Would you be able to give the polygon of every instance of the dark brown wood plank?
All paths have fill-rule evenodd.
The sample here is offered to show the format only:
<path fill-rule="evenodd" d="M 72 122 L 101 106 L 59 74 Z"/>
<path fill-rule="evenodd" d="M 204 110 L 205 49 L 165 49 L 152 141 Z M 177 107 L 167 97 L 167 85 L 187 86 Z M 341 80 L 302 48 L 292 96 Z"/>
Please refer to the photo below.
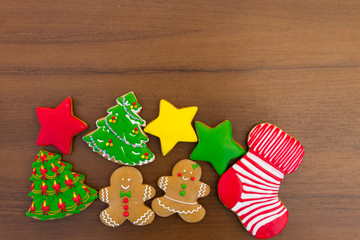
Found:
<path fill-rule="evenodd" d="M 2 0 L 0 4 L 0 104 L 1 120 L 0 149 L 2 166 L 0 170 L 0 236 L 5 239 L 34 238 L 71 239 L 97 238 L 106 239 L 154 239 L 167 238 L 188 239 L 254 239 L 246 231 L 233 213 L 222 205 L 216 194 L 216 186 L 219 178 L 210 165 L 201 161 L 203 180 L 212 187 L 210 196 L 200 200 L 208 212 L 201 223 L 187 224 L 176 216 L 165 218 L 157 217 L 150 226 L 139 228 L 127 223 L 116 229 L 106 228 L 97 217 L 106 206 L 98 200 L 82 213 L 57 221 L 40 222 L 26 217 L 25 213 L 32 201 L 27 195 L 32 160 L 40 149 L 35 143 L 40 128 L 35 111 L 36 107 L 55 107 L 69 95 L 74 99 L 74 113 L 89 124 L 89 130 L 94 130 L 96 119 L 105 116 L 107 108 L 115 104 L 115 99 L 129 91 L 134 91 L 143 107 L 141 116 L 149 122 L 157 116 L 159 100 L 163 97 L 179 107 L 195 105 L 200 107 L 195 119 L 214 126 L 226 119 L 232 121 L 234 138 L 245 147 L 248 132 L 256 123 L 267 122 L 274 123 L 301 141 L 305 148 L 304 162 L 295 173 L 284 177 L 279 196 L 289 210 L 289 221 L 284 231 L 273 239 L 357 239 L 360 235 L 360 190 L 359 186 L 360 82 L 360 2 L 327 0 L 283 1 L 137 1 L 131 0 L 81 1 L 18 1 Z M 86 175 L 86 183 L 97 189 L 108 185 L 110 175 L 119 165 L 107 161 L 91 151 L 81 139 L 85 132 L 74 138 L 73 153 L 63 159 L 73 165 L 75 171 Z M 149 146 L 156 155 L 155 162 L 139 168 L 146 182 L 156 187 L 158 197 L 163 193 L 156 185 L 157 177 L 170 174 L 173 164 L 181 159 L 188 158 L 196 143 L 179 143 L 167 157 L 161 156 L 158 138 L 150 136 Z M 44 149 L 56 151 L 52 146 Z"/>

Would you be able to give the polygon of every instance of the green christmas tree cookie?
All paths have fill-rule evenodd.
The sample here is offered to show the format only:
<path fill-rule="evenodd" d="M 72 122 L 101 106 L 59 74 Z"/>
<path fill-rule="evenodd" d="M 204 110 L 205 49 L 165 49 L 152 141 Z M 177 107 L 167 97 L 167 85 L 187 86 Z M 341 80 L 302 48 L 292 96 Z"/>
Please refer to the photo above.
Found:
<path fill-rule="evenodd" d="M 94 151 L 111 161 L 119 164 L 130 165 L 142 165 L 152 162 L 155 158 L 154 154 L 147 147 L 146 143 L 149 139 L 148 138 L 141 128 L 145 126 L 146 124 L 145 120 L 138 116 L 138 113 L 142 108 L 138 102 L 133 92 L 131 92 L 117 99 L 117 105 L 107 110 L 108 114 L 105 118 L 99 119 L 96 123 L 98 129 L 87 134 L 83 138 Z"/>
<path fill-rule="evenodd" d="M 33 169 L 32 175 L 30 179 L 33 183 L 28 194 L 33 200 L 29 210 L 26 213 L 27 216 L 42 220 L 56 219 L 61 218 L 78 213 L 88 207 L 97 197 L 97 191 L 84 184 L 84 175 L 79 174 L 71 171 L 72 167 L 69 163 L 61 162 L 61 154 L 52 153 L 47 151 L 41 150 L 35 159 L 32 165 Z"/>

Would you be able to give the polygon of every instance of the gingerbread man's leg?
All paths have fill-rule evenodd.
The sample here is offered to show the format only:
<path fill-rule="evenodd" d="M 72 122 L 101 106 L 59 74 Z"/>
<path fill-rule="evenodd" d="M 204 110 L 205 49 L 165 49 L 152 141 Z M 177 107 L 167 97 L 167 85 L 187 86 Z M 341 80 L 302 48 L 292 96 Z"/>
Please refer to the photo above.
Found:
<path fill-rule="evenodd" d="M 102 211 L 100 215 L 100 218 L 102 222 L 106 225 L 110 227 L 117 227 L 119 226 L 126 220 L 125 217 L 120 214 L 117 213 L 115 208 L 108 207 L 108 208 Z"/>
<path fill-rule="evenodd" d="M 169 210 L 162 202 L 164 198 L 165 197 L 160 197 L 153 200 L 151 206 L 154 212 L 158 215 L 162 217 L 167 217 L 173 214 L 174 214 L 174 212 Z"/>
<path fill-rule="evenodd" d="M 128 220 L 134 224 L 134 225 L 141 226 L 147 225 L 153 222 L 153 221 L 155 217 L 155 213 L 148 207 L 144 205 L 145 206 L 137 206 L 134 212 L 131 212 L 128 218 Z"/>
<path fill-rule="evenodd" d="M 178 213 L 179 216 L 185 221 L 191 223 L 193 223 L 201 221 L 204 217 L 206 212 L 204 208 L 200 205 L 199 204 L 199 209 L 196 211 L 190 212 Z"/>

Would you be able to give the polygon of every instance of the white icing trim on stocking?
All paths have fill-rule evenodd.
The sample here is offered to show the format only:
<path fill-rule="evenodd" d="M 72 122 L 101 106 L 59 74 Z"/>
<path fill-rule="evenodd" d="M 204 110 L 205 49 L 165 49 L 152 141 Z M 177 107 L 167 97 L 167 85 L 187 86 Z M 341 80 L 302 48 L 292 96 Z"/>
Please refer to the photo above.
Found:
<path fill-rule="evenodd" d="M 250 163 L 249 161 L 244 158 L 241 160 L 244 165 L 250 169 L 250 170 L 264 179 L 274 184 L 280 184 L 280 181 L 278 181 L 275 179 L 271 177 L 264 172 L 260 170 L 255 166 Z"/>
<path fill-rule="evenodd" d="M 246 228 L 249 232 L 254 224 L 255 226 L 262 220 L 268 217 L 278 213 L 282 211 L 282 210 L 286 210 L 287 209 L 283 206 L 275 211 L 270 212 L 265 214 L 262 214 L 258 216 L 249 222 Z"/>
<path fill-rule="evenodd" d="M 279 217 L 280 217 L 287 212 L 287 211 L 286 207 L 281 213 L 274 215 L 257 223 L 253 230 L 253 235 L 257 235 L 256 234 L 259 229 L 260 228 L 270 222 L 274 220 Z"/>
<path fill-rule="evenodd" d="M 251 159 L 253 160 L 262 167 L 266 170 L 268 171 L 279 178 L 283 179 L 284 178 L 284 174 L 277 169 L 272 166 L 257 156 L 250 152 L 249 151 L 246 155 Z"/>
<path fill-rule="evenodd" d="M 161 202 L 159 198 L 157 198 L 159 205 L 165 209 L 167 209 L 169 211 L 176 213 L 185 214 L 189 214 L 189 213 L 191 214 L 195 212 L 197 212 L 203 207 L 200 205 L 195 209 L 191 211 L 190 210 L 186 211 L 181 211 L 173 209 L 169 207 L 167 207 L 163 204 L 161 204 Z"/>
<path fill-rule="evenodd" d="M 116 227 L 120 226 L 119 224 L 110 217 L 106 210 L 105 210 L 100 214 L 102 214 L 102 218 L 108 225 L 112 227 Z"/>
<path fill-rule="evenodd" d="M 141 226 L 149 220 L 150 218 L 154 213 L 153 211 L 149 209 L 148 211 L 133 223 L 133 224 Z M 137 223 L 140 221 L 141 221 L 141 223 Z M 143 220 L 141 219 L 146 218 Z"/>
<path fill-rule="evenodd" d="M 279 185 L 277 184 L 273 184 L 266 182 L 263 180 L 257 177 L 240 167 L 239 165 L 235 164 L 233 167 L 236 171 L 242 174 L 247 176 L 249 178 L 255 181 L 257 181 L 267 186 L 268 187 L 272 187 L 274 189 L 279 189 Z M 244 178 L 244 182 L 249 180 L 242 177 L 240 177 L 242 182 Z"/>

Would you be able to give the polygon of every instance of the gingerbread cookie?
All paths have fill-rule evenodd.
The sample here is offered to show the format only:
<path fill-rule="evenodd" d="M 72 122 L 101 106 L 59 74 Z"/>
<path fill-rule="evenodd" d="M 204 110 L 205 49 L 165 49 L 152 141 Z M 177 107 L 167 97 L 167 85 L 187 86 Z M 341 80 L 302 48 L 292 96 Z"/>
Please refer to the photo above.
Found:
<path fill-rule="evenodd" d="M 197 199 L 206 196 L 210 193 L 210 187 L 206 184 L 199 181 L 202 174 L 201 168 L 199 164 L 193 161 L 186 159 L 180 160 L 182 161 L 177 162 L 172 171 L 172 176 L 164 176 L 158 179 L 158 186 L 165 192 L 164 196 L 157 198 L 152 201 L 152 208 L 156 214 L 162 217 L 166 217 L 176 213 L 186 222 L 193 223 L 202 220 L 206 212 L 204 208 L 197 202 Z"/>
<path fill-rule="evenodd" d="M 142 174 L 136 168 L 127 166 L 116 169 L 113 173 L 110 180 L 110 186 L 103 188 L 99 191 L 99 199 L 109 205 L 109 207 L 101 212 L 100 217 L 101 221 L 106 225 L 110 227 L 117 227 L 127 220 L 136 225 L 141 226 L 150 224 L 154 220 L 155 216 L 154 212 L 144 204 L 144 202 L 154 197 L 156 192 L 152 186 L 144 184 Z"/>
<path fill-rule="evenodd" d="M 249 151 L 236 163 L 222 175 L 218 185 L 218 191 L 219 197 L 223 204 L 236 214 L 244 227 L 257 238 L 262 239 L 273 237 L 282 231 L 288 220 L 288 211 L 278 196 L 280 185 L 285 175 L 293 172 L 300 166 L 304 154 L 304 150 L 300 142 L 279 128 L 268 123 L 258 125 L 251 130 L 248 139 Z"/>

